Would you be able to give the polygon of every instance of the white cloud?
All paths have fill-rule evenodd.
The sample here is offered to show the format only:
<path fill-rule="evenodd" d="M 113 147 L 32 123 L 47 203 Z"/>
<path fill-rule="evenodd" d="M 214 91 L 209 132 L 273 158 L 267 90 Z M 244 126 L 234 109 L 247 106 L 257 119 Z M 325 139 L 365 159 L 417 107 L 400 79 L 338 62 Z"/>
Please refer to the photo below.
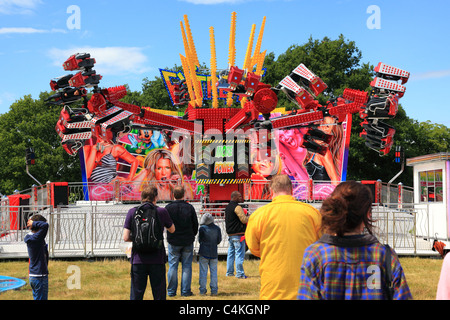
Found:
<path fill-rule="evenodd" d="M 49 50 L 48 55 L 53 61 L 54 65 L 62 68 L 62 64 L 72 55 L 78 53 L 90 53 L 91 57 L 96 59 L 96 63 L 94 68 L 100 75 L 116 75 L 141 74 L 150 71 L 151 69 L 148 65 L 148 59 L 142 52 L 144 48 L 134 47 L 106 47 L 102 48 L 88 47 L 78 47 L 80 48 L 60 49 L 54 48 Z"/>
<path fill-rule="evenodd" d="M 49 30 L 32 28 L 33 27 L 3 27 L 5 28 L 0 28 L 0 34 L 29 34 L 50 33 L 65 33 L 68 31 L 61 29 L 53 29 Z"/>
<path fill-rule="evenodd" d="M 441 70 L 425 72 L 411 75 L 411 80 L 419 80 L 434 79 L 446 77 L 450 76 L 450 69 L 445 69 L 447 70 Z"/>
<path fill-rule="evenodd" d="M 42 0 L 0 0 L 0 14 L 6 14 L 10 15 L 15 14 L 32 14 L 38 5 L 42 4 Z"/>

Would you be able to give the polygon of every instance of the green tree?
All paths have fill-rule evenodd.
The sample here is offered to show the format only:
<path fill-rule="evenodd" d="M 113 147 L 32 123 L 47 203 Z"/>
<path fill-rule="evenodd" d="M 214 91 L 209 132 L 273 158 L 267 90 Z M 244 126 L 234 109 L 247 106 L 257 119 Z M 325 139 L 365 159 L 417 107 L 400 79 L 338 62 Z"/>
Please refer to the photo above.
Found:
<path fill-rule="evenodd" d="M 55 130 L 55 126 L 58 119 L 61 107 L 57 106 L 48 106 L 43 100 L 49 95 L 43 92 L 36 101 L 29 95 L 25 96 L 11 105 L 9 112 L 0 115 L 0 139 L 1 143 L 0 154 L 0 191 L 4 194 L 11 194 L 15 189 L 22 190 L 30 188 L 34 184 L 38 184 L 26 173 L 25 154 L 26 148 L 33 147 L 36 155 L 36 164 L 28 166 L 30 174 L 42 183 L 49 181 L 55 182 L 62 181 L 81 181 L 81 173 L 78 157 L 69 157 L 61 146 L 60 139 Z"/>

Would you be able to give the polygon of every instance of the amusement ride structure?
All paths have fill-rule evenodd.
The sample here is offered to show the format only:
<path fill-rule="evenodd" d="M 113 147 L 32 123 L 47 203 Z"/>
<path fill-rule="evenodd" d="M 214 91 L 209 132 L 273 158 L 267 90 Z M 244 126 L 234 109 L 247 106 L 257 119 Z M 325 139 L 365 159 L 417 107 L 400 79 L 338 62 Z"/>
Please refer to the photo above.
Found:
<path fill-rule="evenodd" d="M 185 54 L 180 56 L 185 79 L 171 83 L 171 99 L 175 105 L 185 108 L 184 114 L 181 118 L 164 114 L 159 110 L 120 101 L 127 93 L 126 86 L 99 88 L 101 77 L 94 69 L 95 59 L 88 53 L 78 53 L 69 57 L 63 64 L 64 70 L 77 72 L 51 80 L 50 85 L 55 94 L 49 97 L 49 103 L 63 106 L 56 129 L 66 153 L 76 155 L 79 149 L 88 144 L 93 144 L 100 138 L 115 144 L 118 136 L 133 127 L 163 130 L 168 140 L 174 130 L 180 130 L 191 136 L 201 137 L 200 150 L 212 143 L 216 161 L 231 156 L 236 157 L 237 150 L 232 148 L 225 152 L 223 146 L 229 143 L 229 135 L 238 132 L 246 134 L 252 132 L 299 128 L 305 130 L 302 147 L 313 153 L 325 154 L 331 136 L 320 129 L 325 117 L 332 117 L 341 123 L 347 115 L 358 113 L 363 120 L 361 136 L 365 138 L 367 146 L 382 155 L 389 153 L 392 146 L 395 129 L 382 120 L 394 118 L 398 110 L 398 102 L 405 92 L 405 84 L 409 78 L 409 72 L 380 62 L 375 68 L 376 76 L 371 83 L 371 88 L 369 92 L 346 88 L 341 96 L 322 105 L 316 99 L 328 86 L 302 63 L 274 87 L 262 82 L 263 66 L 266 51 L 260 52 L 265 23 L 265 16 L 252 54 L 255 31 L 253 24 L 242 69 L 235 65 L 236 14 L 232 12 L 228 60 L 228 69 L 217 71 L 214 31 L 212 26 L 210 30 L 212 106 L 205 108 L 203 88 L 196 72 L 200 67 L 187 15 L 180 24 Z M 201 157 L 196 157 L 196 179 L 211 186 L 210 193 L 221 192 L 218 187 L 223 179 L 216 179 L 211 164 Z M 251 178 L 248 165 L 233 165 L 231 169 L 223 169 L 231 183 L 237 185 Z M 277 107 L 278 96 L 282 91 L 293 104 L 294 108 L 291 112 L 272 118 L 270 113 Z M 269 145 L 271 137 L 260 140 L 250 142 L 258 148 Z M 219 106 L 219 89 L 227 92 L 224 106 Z M 69 107 L 73 103 L 82 101 L 82 107 Z M 263 148 L 266 156 L 270 154 L 270 148 Z M 236 136 L 231 143 L 235 145 L 240 139 Z M 212 129 L 216 134 L 213 139 L 209 134 Z M 217 140 L 217 134 L 223 138 Z"/>

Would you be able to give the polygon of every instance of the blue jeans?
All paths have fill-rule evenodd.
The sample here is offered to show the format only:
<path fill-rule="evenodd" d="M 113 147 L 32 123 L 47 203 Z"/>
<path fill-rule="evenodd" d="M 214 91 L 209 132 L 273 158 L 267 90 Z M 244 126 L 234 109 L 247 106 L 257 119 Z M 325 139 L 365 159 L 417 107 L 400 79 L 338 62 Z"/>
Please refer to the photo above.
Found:
<path fill-rule="evenodd" d="M 178 265 L 180 261 L 182 265 L 181 286 L 181 296 L 192 295 L 191 289 L 192 271 L 193 249 L 193 244 L 186 246 L 174 246 L 168 243 L 168 258 L 169 268 L 167 276 L 168 281 L 168 285 L 167 292 L 169 296 L 175 296 L 177 291 L 178 281 Z"/>
<path fill-rule="evenodd" d="M 228 249 L 227 262 L 227 271 L 226 276 L 234 276 L 234 264 L 236 264 L 236 277 L 240 278 L 241 277 L 245 277 L 243 266 L 244 259 L 245 255 L 245 241 L 240 242 L 242 235 L 234 235 L 228 237 L 229 245 Z"/>
<path fill-rule="evenodd" d="M 33 297 L 34 300 L 48 300 L 48 276 L 36 277 L 30 276 L 29 279 L 30 285 L 32 289 Z"/>
<path fill-rule="evenodd" d="M 218 258 L 213 259 L 209 259 L 199 255 L 199 288 L 200 294 L 206 294 L 207 291 L 206 288 L 207 281 L 208 265 L 210 270 L 210 284 L 211 294 L 217 294 L 218 290 L 218 277 L 217 272 Z"/>

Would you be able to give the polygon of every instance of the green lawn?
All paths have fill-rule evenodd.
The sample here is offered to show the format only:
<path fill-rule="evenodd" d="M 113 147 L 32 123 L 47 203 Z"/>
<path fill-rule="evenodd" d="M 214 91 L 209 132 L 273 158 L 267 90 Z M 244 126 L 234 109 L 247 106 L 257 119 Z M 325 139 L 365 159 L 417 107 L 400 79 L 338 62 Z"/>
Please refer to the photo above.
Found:
<path fill-rule="evenodd" d="M 128 300 L 130 281 L 129 275 L 130 265 L 126 259 L 111 259 L 109 260 L 96 260 L 92 261 L 82 260 L 67 261 L 63 260 L 51 260 L 49 264 L 50 275 L 49 280 L 49 300 Z M 219 261 L 218 271 L 219 283 L 219 295 L 214 297 L 199 295 L 198 284 L 198 264 L 193 263 L 193 271 L 192 290 L 195 295 L 187 298 L 178 295 L 167 300 L 211 300 L 215 299 L 224 300 L 257 300 L 259 296 L 259 260 L 245 260 L 244 268 L 248 277 L 247 279 L 239 279 L 225 276 L 226 266 L 226 261 Z M 405 257 L 400 259 L 402 265 L 405 271 L 406 277 L 414 298 L 418 300 L 434 300 L 441 268 L 442 258 L 417 258 Z M 9 261 L 0 261 L 0 275 L 15 277 L 27 280 L 27 271 L 28 264 L 27 260 Z M 32 300 L 32 294 L 31 289 L 27 281 L 27 285 L 17 290 L 0 293 L 0 300 Z M 72 281 L 74 274 L 70 266 L 75 266 L 80 273 L 80 289 L 69 288 L 76 282 Z M 148 289 L 144 299 L 152 299 L 151 293 Z"/>

